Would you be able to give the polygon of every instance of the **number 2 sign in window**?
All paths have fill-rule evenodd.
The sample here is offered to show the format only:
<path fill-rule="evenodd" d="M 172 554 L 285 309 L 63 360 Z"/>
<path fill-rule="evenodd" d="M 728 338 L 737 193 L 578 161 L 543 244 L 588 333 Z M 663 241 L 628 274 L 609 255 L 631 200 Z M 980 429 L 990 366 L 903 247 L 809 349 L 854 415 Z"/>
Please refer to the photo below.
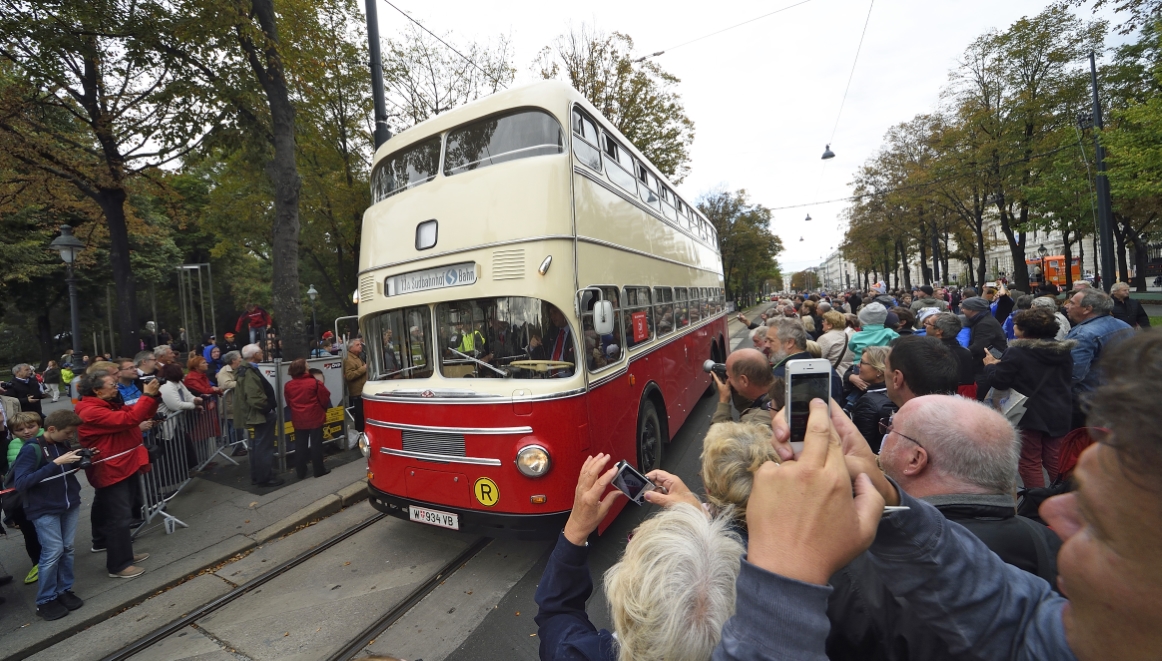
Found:
<path fill-rule="evenodd" d="M 648 320 L 648 314 L 644 311 L 638 311 L 631 314 L 633 339 L 635 343 L 641 342 L 647 340 L 650 335 Z"/>

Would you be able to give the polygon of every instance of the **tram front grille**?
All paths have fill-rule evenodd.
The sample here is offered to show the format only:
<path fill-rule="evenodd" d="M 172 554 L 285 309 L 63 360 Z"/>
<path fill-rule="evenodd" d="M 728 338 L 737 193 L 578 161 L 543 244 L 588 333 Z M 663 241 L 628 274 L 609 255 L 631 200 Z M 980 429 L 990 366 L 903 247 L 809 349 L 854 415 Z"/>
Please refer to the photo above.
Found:
<path fill-rule="evenodd" d="M 427 432 L 404 430 L 402 434 L 402 445 L 404 450 L 408 451 L 449 456 L 466 456 L 464 435 L 460 434 Z"/>

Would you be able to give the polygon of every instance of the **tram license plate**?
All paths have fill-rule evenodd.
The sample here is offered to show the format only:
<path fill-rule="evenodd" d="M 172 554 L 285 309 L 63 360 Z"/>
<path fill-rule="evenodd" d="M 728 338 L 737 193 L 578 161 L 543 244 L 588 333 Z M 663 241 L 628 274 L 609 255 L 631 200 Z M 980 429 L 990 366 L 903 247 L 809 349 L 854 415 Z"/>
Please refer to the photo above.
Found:
<path fill-rule="evenodd" d="M 458 515 L 414 506 L 409 506 L 410 520 L 418 522 L 459 531 Z"/>

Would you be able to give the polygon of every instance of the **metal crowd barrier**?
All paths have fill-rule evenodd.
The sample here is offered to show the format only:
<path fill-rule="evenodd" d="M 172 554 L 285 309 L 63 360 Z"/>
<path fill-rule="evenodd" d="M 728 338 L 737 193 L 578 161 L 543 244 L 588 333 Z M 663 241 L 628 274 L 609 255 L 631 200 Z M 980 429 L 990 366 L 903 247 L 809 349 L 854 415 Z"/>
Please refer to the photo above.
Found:
<path fill-rule="evenodd" d="M 144 443 L 150 455 L 150 466 L 138 472 L 140 490 L 135 496 L 135 508 L 140 507 L 142 523 L 133 531 L 133 537 L 153 528 L 155 521 L 163 525 L 167 534 L 188 525 L 167 511 L 168 503 L 179 494 L 195 475 L 207 469 L 218 457 L 237 465 L 227 451 L 245 443 L 243 430 L 235 429 L 221 398 L 232 397 L 232 391 L 228 391 L 221 397 L 205 397 L 203 409 L 177 411 L 157 420 L 152 428 L 144 433 Z"/>

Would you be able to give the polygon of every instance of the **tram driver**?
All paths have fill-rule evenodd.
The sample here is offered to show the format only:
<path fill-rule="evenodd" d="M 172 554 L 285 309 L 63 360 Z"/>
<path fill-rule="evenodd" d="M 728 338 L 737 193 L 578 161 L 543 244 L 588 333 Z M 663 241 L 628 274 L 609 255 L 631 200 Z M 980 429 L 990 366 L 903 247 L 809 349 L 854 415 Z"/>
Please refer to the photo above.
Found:
<path fill-rule="evenodd" d="M 534 334 L 530 336 L 529 349 L 530 357 L 534 360 L 546 360 L 576 363 L 575 346 L 566 315 L 554 305 L 547 304 L 550 324 L 545 330 L 545 336 L 543 340 Z M 568 368 L 550 370 L 549 376 L 557 379 L 573 375 L 573 367 Z"/>

